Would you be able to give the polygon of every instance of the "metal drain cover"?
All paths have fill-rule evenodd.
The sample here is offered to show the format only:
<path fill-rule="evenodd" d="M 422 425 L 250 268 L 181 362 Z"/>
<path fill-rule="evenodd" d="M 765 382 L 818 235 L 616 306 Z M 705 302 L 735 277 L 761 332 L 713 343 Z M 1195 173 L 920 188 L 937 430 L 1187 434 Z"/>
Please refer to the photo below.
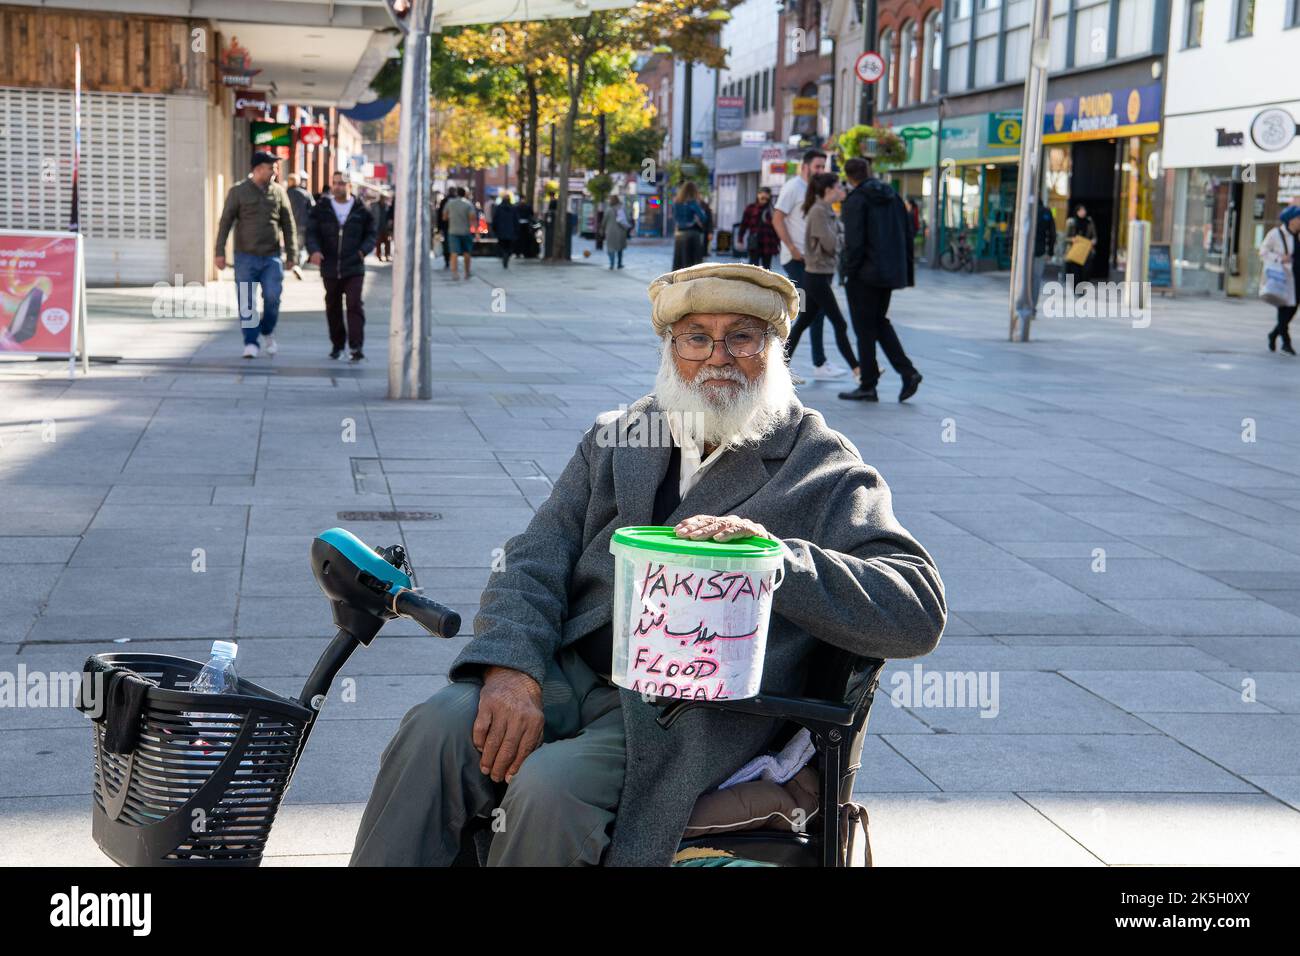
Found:
<path fill-rule="evenodd" d="M 345 521 L 408 521 L 412 522 L 441 520 L 441 513 L 426 511 L 342 511 L 337 513 L 338 520 Z"/>

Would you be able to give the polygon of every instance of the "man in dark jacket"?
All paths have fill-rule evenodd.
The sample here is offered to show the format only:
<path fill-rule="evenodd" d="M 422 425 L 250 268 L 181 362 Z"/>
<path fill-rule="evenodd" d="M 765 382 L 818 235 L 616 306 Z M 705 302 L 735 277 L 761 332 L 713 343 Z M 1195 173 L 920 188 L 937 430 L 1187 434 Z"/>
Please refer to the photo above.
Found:
<path fill-rule="evenodd" d="M 877 341 L 904 383 L 898 401 L 904 401 L 914 394 L 923 378 L 909 360 L 887 315 L 893 290 L 913 285 L 914 226 L 902 200 L 888 184 L 871 177 L 869 163 L 856 157 L 845 163 L 845 174 L 852 187 L 842 206 L 842 220 L 844 232 L 843 271 L 852 320 L 859 341 L 860 383 L 856 389 L 838 394 L 841 399 L 877 402 L 878 368 L 875 359 Z"/>
<path fill-rule="evenodd" d="M 515 207 L 511 203 L 509 194 L 503 194 L 493 211 L 491 227 L 497 241 L 498 250 L 504 269 L 508 267 L 518 229 Z"/>
<path fill-rule="evenodd" d="M 307 245 L 305 237 L 307 224 L 314 202 L 309 192 L 305 187 L 308 178 L 303 171 L 298 174 L 288 176 L 286 182 L 287 187 L 286 192 L 289 199 L 295 223 L 298 252 L 302 253 Z"/>
<path fill-rule="evenodd" d="M 1036 308 L 1041 292 L 1047 264 L 1055 252 L 1057 241 L 1057 232 L 1052 212 L 1040 199 L 1037 204 L 1034 256 L 1032 275 L 1033 281 L 1033 302 Z"/>
<path fill-rule="evenodd" d="M 332 347 L 330 359 L 339 359 L 346 344 L 351 350 L 351 362 L 362 361 L 365 317 L 362 301 L 364 278 L 364 258 L 376 247 L 377 231 L 374 217 L 368 207 L 351 194 L 351 185 L 345 173 L 336 170 L 332 176 L 330 198 L 314 205 L 309 221 L 306 239 L 312 263 L 319 266 L 325 290 L 326 313 Z M 343 318 L 343 299 L 346 299 L 346 331 Z"/>

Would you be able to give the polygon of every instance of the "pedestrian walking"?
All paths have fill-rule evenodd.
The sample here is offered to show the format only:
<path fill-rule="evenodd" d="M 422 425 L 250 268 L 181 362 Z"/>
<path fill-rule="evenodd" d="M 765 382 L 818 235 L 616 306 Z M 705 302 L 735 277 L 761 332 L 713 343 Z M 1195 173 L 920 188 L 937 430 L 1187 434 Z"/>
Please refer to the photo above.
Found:
<path fill-rule="evenodd" d="M 845 162 L 845 174 L 852 188 L 842 204 L 844 235 L 843 271 L 852 321 L 858 340 L 860 367 L 859 385 L 855 390 L 838 394 L 841 399 L 878 402 L 877 389 L 879 374 L 876 358 L 877 342 L 903 382 L 898 401 L 905 401 L 916 393 L 922 378 L 908 358 L 887 315 L 893 291 L 914 284 L 914 237 L 911 222 L 901 198 L 888 184 L 871 176 L 869 162 L 858 157 Z"/>
<path fill-rule="evenodd" d="M 314 202 L 305 185 L 309 180 L 305 172 L 301 171 L 297 174 L 288 176 L 286 180 L 286 192 L 290 201 L 295 223 L 295 235 L 299 257 L 305 256 L 305 237 L 307 224 Z M 296 258 L 295 265 L 300 262 Z"/>
<path fill-rule="evenodd" d="M 609 196 L 608 207 L 605 211 L 602 224 L 604 247 L 608 257 L 610 270 L 623 268 L 623 254 L 628 244 L 628 237 L 632 228 L 626 210 L 618 196 Z"/>
<path fill-rule="evenodd" d="M 773 257 L 780 253 L 780 240 L 772 224 L 774 211 L 771 199 L 771 190 L 767 187 L 763 187 L 758 190 L 755 202 L 746 205 L 736 239 L 738 244 L 742 244 L 748 255 L 749 263 L 770 270 Z"/>
<path fill-rule="evenodd" d="M 330 359 L 339 359 L 346 345 L 351 351 L 351 362 L 364 360 L 363 350 L 365 317 L 362 299 L 365 257 L 377 246 L 377 228 L 373 214 L 365 204 L 351 194 L 351 182 L 342 170 L 332 173 L 330 198 L 320 203 L 313 209 L 307 232 L 307 241 L 312 263 L 319 267 L 325 290 L 325 310 L 332 349 Z M 346 327 L 344 321 L 344 301 L 346 301 Z"/>
<path fill-rule="evenodd" d="M 1295 355 L 1288 327 L 1297 311 L 1297 291 L 1300 287 L 1300 257 L 1297 253 L 1297 238 L 1300 234 L 1300 206 L 1292 205 L 1282 211 L 1278 228 L 1269 231 L 1259 249 L 1262 266 L 1260 296 L 1277 307 L 1277 320 L 1274 328 L 1268 335 L 1268 349 L 1275 352 L 1280 338 L 1284 354 Z"/>
<path fill-rule="evenodd" d="M 285 265 L 296 267 L 296 230 L 290 201 L 284 190 L 273 181 L 279 159 L 274 154 L 258 151 L 252 155 L 250 175 L 228 191 L 219 222 L 215 246 L 214 265 L 219 272 L 226 267 L 225 248 L 232 229 L 234 233 L 234 265 L 241 328 L 244 342 L 243 359 L 253 359 L 259 355 L 259 344 L 270 355 L 276 354 L 278 347 L 273 334 L 277 324 Z M 262 312 L 259 320 L 255 300 L 258 286 L 262 293 Z"/>
<path fill-rule="evenodd" d="M 503 267 L 508 269 L 509 263 L 518 234 L 518 226 L 517 213 L 508 193 L 505 193 L 492 211 L 492 229 L 495 236 Z"/>
<path fill-rule="evenodd" d="M 522 200 L 514 204 L 517 223 L 517 230 L 513 253 L 524 258 L 536 258 L 539 253 L 539 246 L 536 237 L 536 224 L 534 211 L 530 203 L 526 200 Z"/>
<path fill-rule="evenodd" d="M 446 240 L 449 248 L 450 266 L 453 278 L 459 278 L 458 269 L 458 259 L 463 256 L 466 281 L 471 278 L 471 265 L 473 241 L 473 234 L 478 222 L 478 214 L 474 206 L 466 197 L 465 187 L 454 187 L 452 197 L 448 199 L 441 214 L 446 223 Z"/>
<path fill-rule="evenodd" d="M 818 149 L 811 149 L 803 154 L 798 176 L 787 180 L 778 197 L 773 215 L 773 227 L 780 240 L 780 258 L 783 269 L 798 288 L 804 289 L 806 221 L 803 206 L 811 176 L 825 173 L 826 153 Z M 805 295 L 802 302 L 803 309 L 796 323 L 810 329 L 813 364 L 812 378 L 821 379 L 835 378 L 844 375 L 845 371 L 827 360 L 823 343 L 823 314 L 820 308 L 810 303 Z"/>
<path fill-rule="evenodd" d="M 377 238 L 375 253 L 378 261 L 383 262 L 392 261 L 392 241 L 394 226 L 395 204 L 393 197 L 382 194 L 372 210 L 376 218 Z"/>
<path fill-rule="evenodd" d="M 1039 198 L 1037 205 L 1032 274 L 1032 300 L 1035 311 L 1040 298 L 1047 264 L 1055 253 L 1057 241 L 1057 233 L 1054 216 L 1049 208 Z"/>
<path fill-rule="evenodd" d="M 1075 208 L 1075 213 L 1067 222 L 1066 236 L 1068 245 L 1064 256 L 1066 273 L 1073 278 L 1073 286 L 1076 290 L 1088 278 L 1094 257 L 1097 234 L 1095 224 L 1082 203 Z"/>
<path fill-rule="evenodd" d="M 448 187 L 447 193 L 443 195 L 438 203 L 435 216 L 436 222 L 436 231 L 441 240 L 444 268 L 450 270 L 451 266 L 450 258 L 451 254 L 447 233 L 447 223 L 445 215 L 446 204 L 455 196 L 456 187 Z"/>
<path fill-rule="evenodd" d="M 698 188 L 694 182 L 687 180 L 679 189 L 673 202 L 673 215 L 676 226 L 673 262 L 673 271 L 702 263 L 705 253 L 705 236 L 709 223 L 707 215 L 700 204 Z"/>
<path fill-rule="evenodd" d="M 849 339 L 847 325 L 834 294 L 833 281 L 839 254 L 839 230 L 833 204 L 843 201 L 846 194 L 837 174 L 820 172 L 811 178 L 802 208 L 805 220 L 804 291 L 809 305 L 795 323 L 786 344 L 787 356 L 792 353 L 813 314 L 819 312 L 831 321 L 838 349 L 855 376 L 859 373 L 859 363 Z"/>

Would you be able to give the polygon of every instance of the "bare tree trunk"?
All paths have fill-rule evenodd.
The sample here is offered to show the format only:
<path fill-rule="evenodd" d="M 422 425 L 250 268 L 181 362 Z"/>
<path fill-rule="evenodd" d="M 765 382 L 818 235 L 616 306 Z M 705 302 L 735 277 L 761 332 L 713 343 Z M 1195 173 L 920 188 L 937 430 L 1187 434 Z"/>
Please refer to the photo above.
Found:
<path fill-rule="evenodd" d="M 565 244 L 568 220 L 568 187 L 572 164 L 574 137 L 581 96 L 585 86 L 587 54 L 583 49 L 577 61 L 569 60 L 569 102 L 565 122 L 558 186 L 557 211 L 552 230 L 552 260 L 567 259 Z"/>

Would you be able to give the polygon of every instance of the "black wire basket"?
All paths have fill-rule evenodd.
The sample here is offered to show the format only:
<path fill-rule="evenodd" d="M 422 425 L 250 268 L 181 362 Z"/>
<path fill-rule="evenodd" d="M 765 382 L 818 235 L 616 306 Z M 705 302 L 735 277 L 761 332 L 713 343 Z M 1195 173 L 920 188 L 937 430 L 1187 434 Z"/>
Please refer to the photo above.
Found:
<path fill-rule="evenodd" d="M 93 837 L 104 852 L 123 866 L 259 866 L 269 833 L 315 715 L 309 708 L 241 678 L 237 694 L 200 694 L 188 690 L 204 664 L 167 654 L 113 653 L 93 656 L 87 660 L 85 671 L 104 688 L 124 673 L 149 681 L 136 715 L 138 735 L 129 753 L 112 753 L 105 745 L 113 720 L 130 720 L 111 708 L 93 721 L 94 759 Z"/>

